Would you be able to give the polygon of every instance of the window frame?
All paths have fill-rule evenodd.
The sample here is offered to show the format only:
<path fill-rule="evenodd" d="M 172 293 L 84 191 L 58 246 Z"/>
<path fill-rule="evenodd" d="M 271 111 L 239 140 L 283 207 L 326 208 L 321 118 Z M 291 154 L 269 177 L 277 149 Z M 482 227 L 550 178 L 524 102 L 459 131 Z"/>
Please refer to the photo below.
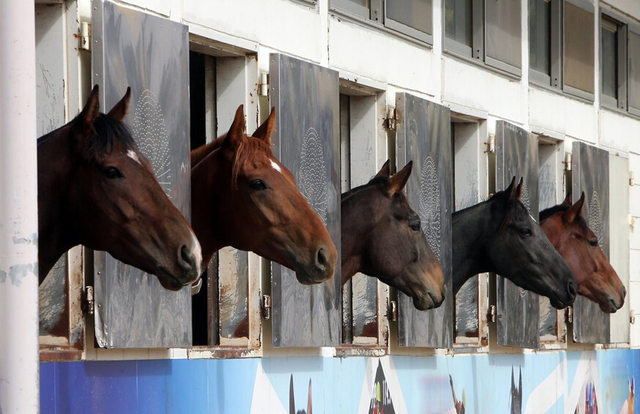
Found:
<path fill-rule="evenodd" d="M 640 116 L 640 105 L 637 107 L 632 106 L 630 102 L 631 94 L 630 88 L 631 82 L 629 81 L 633 78 L 631 62 L 632 56 L 629 52 L 629 48 L 628 46 L 632 35 L 637 37 L 638 46 L 640 46 L 640 25 L 632 23 L 627 23 L 627 56 L 626 67 L 627 71 L 626 75 L 627 83 L 627 94 L 626 98 L 627 112 L 632 115 Z M 636 70 L 640 77 L 640 47 L 636 54 L 637 65 Z M 640 86 L 636 92 L 640 101 Z"/>
<path fill-rule="evenodd" d="M 600 19 L 600 29 L 598 40 L 599 44 L 600 86 L 600 103 L 601 107 L 620 110 L 626 112 L 628 99 L 628 69 L 629 65 L 628 48 L 628 24 L 617 14 L 606 8 L 601 8 Z M 615 26 L 616 49 L 615 51 L 616 71 L 616 87 L 617 97 L 612 97 L 603 93 L 602 83 L 603 67 L 603 55 L 602 30 L 606 23 L 609 27 L 609 30 Z"/>
<path fill-rule="evenodd" d="M 471 15 L 471 28 L 472 36 L 471 40 L 472 44 L 469 46 L 448 37 L 446 33 L 446 11 L 444 5 L 442 16 L 443 38 L 443 51 L 446 53 L 472 60 L 480 63 L 482 66 L 491 68 L 503 73 L 520 78 L 522 74 L 522 51 L 521 49 L 518 56 L 520 67 L 514 66 L 495 57 L 488 56 L 487 51 L 488 36 L 487 29 L 489 22 L 487 15 L 487 4 L 486 0 L 480 1 L 475 0 L 470 3 L 472 8 Z M 521 25 L 522 7 L 520 6 L 518 18 L 518 24 Z M 522 41 L 521 35 L 518 41 Z M 522 31 L 520 26 L 520 36 Z"/>
<path fill-rule="evenodd" d="M 562 82 L 562 16 L 562 12 L 563 0 L 550 0 L 551 10 L 549 33 L 550 41 L 550 75 L 547 75 L 534 69 L 529 64 L 529 76 L 530 82 L 542 86 L 559 89 Z M 531 35 L 531 25 L 529 25 L 529 40 Z M 528 15 L 530 15 L 530 8 L 528 8 Z M 529 54 L 531 57 L 531 48 Z M 530 6 L 530 1 L 527 5 Z M 529 41 L 529 48 L 531 44 Z"/>
<path fill-rule="evenodd" d="M 431 33 L 428 33 L 388 17 L 387 18 L 386 5 L 387 0 L 369 0 L 369 7 L 360 6 L 348 0 L 329 0 L 329 10 L 346 16 L 354 18 L 358 21 L 379 29 L 384 28 L 395 34 L 407 39 L 414 41 L 420 44 L 433 45 L 433 39 L 434 23 L 433 25 L 434 11 L 433 0 L 429 0 L 431 3 L 430 7 L 431 15 Z"/>
<path fill-rule="evenodd" d="M 568 3 L 582 10 L 592 14 L 594 18 L 596 17 L 594 5 L 584 0 L 564 0 L 562 8 L 562 18 L 561 16 L 562 26 L 561 40 L 562 44 L 561 63 L 562 78 L 561 87 L 562 91 L 570 95 L 593 102 L 595 98 L 595 84 L 596 80 L 595 75 L 596 56 L 594 54 L 593 71 L 593 82 L 594 94 L 566 84 L 567 76 L 566 64 L 567 60 L 565 54 L 567 49 L 566 44 L 566 16 L 567 18 L 566 7 L 567 3 Z M 593 43 L 596 39 L 596 34 L 593 32 Z M 595 21 L 592 21 L 592 30 L 594 28 Z M 594 46 L 592 42 L 592 48 Z"/>

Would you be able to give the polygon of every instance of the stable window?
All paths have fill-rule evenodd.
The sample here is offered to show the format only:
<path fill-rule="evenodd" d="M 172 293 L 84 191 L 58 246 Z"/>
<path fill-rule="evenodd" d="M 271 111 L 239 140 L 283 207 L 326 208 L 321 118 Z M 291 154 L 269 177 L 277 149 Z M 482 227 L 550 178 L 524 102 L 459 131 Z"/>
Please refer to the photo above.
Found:
<path fill-rule="evenodd" d="M 261 324 L 260 319 L 260 256 L 225 246 L 215 254 L 205 273 L 201 290 L 192 297 L 192 319 L 193 345 L 198 347 L 189 351 L 192 357 L 209 355 L 213 349 L 222 356 L 235 356 L 234 349 L 259 349 Z M 228 50 L 222 53 L 204 39 L 197 38 L 192 36 L 189 55 L 191 148 L 194 149 L 209 142 L 227 131 L 232 122 L 235 111 L 240 104 L 246 102 L 247 88 L 246 79 L 255 76 L 255 72 L 245 73 L 255 65 L 248 65 L 247 60 L 254 61 L 254 56 L 229 56 Z M 256 127 L 254 117 L 248 116 L 247 134 L 251 134 Z M 216 346 L 216 348 L 199 348 L 207 346 Z M 246 108 L 247 114 L 252 108 Z"/>
<path fill-rule="evenodd" d="M 486 131 L 486 123 L 479 119 L 461 114 L 451 113 L 451 134 L 454 165 L 454 207 L 456 211 L 472 206 L 480 202 L 488 197 L 486 179 L 488 175 L 486 169 L 485 139 L 480 138 Z M 454 348 L 458 351 L 468 351 L 487 350 L 489 345 L 488 304 L 488 274 L 484 273 L 472 277 L 460 289 L 456 295 L 455 302 Z"/>
<path fill-rule="evenodd" d="M 561 30 L 560 10 L 562 5 L 561 0 L 529 0 L 529 58 L 530 62 L 529 71 L 531 81 L 547 86 L 559 87 L 559 81 L 561 77 L 560 54 L 561 46 L 561 40 L 560 36 Z"/>
<path fill-rule="evenodd" d="M 563 150 L 564 146 L 562 142 L 543 134 L 537 134 L 538 142 L 539 171 L 538 182 L 539 212 L 562 203 L 563 198 Z M 566 336 L 565 311 L 553 308 L 548 298 L 540 294 L 539 299 L 539 325 L 540 347 L 545 349 L 556 348 L 566 346 Z"/>
<path fill-rule="evenodd" d="M 343 193 L 355 187 L 366 184 L 378 171 L 386 160 L 386 132 L 380 128 L 377 114 L 381 112 L 382 105 L 374 91 L 364 91 L 360 89 L 353 89 L 351 83 L 341 80 L 340 109 L 341 175 L 341 189 Z M 363 347 L 367 347 L 376 354 L 383 353 L 388 344 L 389 329 L 387 315 L 387 307 L 389 287 L 373 277 L 358 273 L 342 285 L 343 315 L 343 347 L 338 349 L 338 353 L 342 355 L 362 354 Z M 349 345 L 357 345 L 359 350 L 351 352 Z"/>
<path fill-rule="evenodd" d="M 433 38 L 433 13 L 432 0 L 395 0 L 391 1 L 385 0 L 331 0 L 331 5 L 332 9 L 348 13 L 375 22 L 382 23 L 385 27 L 404 34 L 421 41 L 432 44 Z"/>
<path fill-rule="evenodd" d="M 521 7 L 519 1 L 511 1 L 499 2 L 493 1 L 445 0 L 444 24 L 445 30 L 445 49 L 463 56 L 475 59 L 493 67 L 518 76 L 521 74 Z"/>
<path fill-rule="evenodd" d="M 594 32 L 593 25 L 594 19 L 593 4 L 575 0 L 567 0 L 565 3 L 563 20 L 564 24 L 563 45 L 563 90 L 573 95 L 591 100 L 594 98 Z"/>

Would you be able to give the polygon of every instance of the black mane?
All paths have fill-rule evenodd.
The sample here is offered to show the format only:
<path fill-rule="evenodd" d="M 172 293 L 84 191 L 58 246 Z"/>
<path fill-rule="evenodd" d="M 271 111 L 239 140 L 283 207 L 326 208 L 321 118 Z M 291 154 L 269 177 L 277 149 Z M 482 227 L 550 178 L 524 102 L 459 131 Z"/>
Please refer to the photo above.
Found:
<path fill-rule="evenodd" d="M 365 184 L 354 188 L 342 194 L 341 199 L 343 201 L 348 198 L 370 187 L 378 184 L 387 183 L 390 177 L 383 176 L 375 177 Z"/>
<path fill-rule="evenodd" d="M 541 222 L 559 212 L 564 212 L 568 210 L 570 206 L 566 206 L 561 204 L 546 209 L 540 212 L 539 217 Z"/>
<path fill-rule="evenodd" d="M 138 150 L 130 131 L 125 124 L 114 119 L 102 113 L 95 119 L 90 137 L 91 144 L 88 149 L 88 154 L 91 155 L 102 152 L 111 152 L 115 141 L 117 140 L 123 145 L 125 149 L 129 149 Z"/>

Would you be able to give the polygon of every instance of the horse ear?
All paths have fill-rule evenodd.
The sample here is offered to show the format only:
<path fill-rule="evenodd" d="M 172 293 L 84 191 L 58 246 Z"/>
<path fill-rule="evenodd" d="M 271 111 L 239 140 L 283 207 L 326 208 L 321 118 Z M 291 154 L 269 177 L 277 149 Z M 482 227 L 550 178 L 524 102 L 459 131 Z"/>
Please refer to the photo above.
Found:
<path fill-rule="evenodd" d="M 264 141 L 268 144 L 271 144 L 271 136 L 275 128 L 276 120 L 275 111 L 275 107 L 272 107 L 270 114 L 266 121 L 263 122 L 253 134 L 252 137 L 258 138 Z"/>
<path fill-rule="evenodd" d="M 409 163 L 401 170 L 389 178 L 387 185 L 387 189 L 389 196 L 393 196 L 393 195 L 402 191 L 406 185 L 411 174 L 412 170 L 412 166 L 413 162 L 409 160 Z"/>
<path fill-rule="evenodd" d="M 85 105 L 81 113 L 76 119 L 74 123 L 73 128 L 79 130 L 79 134 L 84 134 L 93 128 L 93 124 L 98 116 L 99 114 L 99 89 L 98 85 L 95 85 L 91 92 Z"/>
<path fill-rule="evenodd" d="M 389 177 L 390 175 L 390 160 L 388 159 L 383 165 L 377 174 L 376 174 L 374 178 L 383 177 Z"/>
<path fill-rule="evenodd" d="M 127 86 L 127 91 L 121 100 L 109 111 L 108 116 L 120 122 L 122 122 L 127 113 L 130 101 L 131 93 L 131 88 Z"/>
<path fill-rule="evenodd" d="M 522 177 L 521 177 L 515 192 L 516 196 L 516 199 L 521 202 L 522 202 L 522 193 L 524 185 L 524 182 Z"/>
<path fill-rule="evenodd" d="M 561 206 L 570 207 L 572 204 L 572 196 L 570 192 L 569 192 L 561 204 Z"/>
<path fill-rule="evenodd" d="M 583 191 L 580 198 L 576 203 L 571 206 L 564 216 L 564 220 L 569 223 L 574 221 L 578 217 L 582 215 L 584 204 L 586 197 Z"/>
<path fill-rule="evenodd" d="M 516 177 L 514 176 L 513 175 L 511 183 L 509 185 L 504 191 L 505 194 L 507 195 L 508 199 L 511 199 L 515 197 L 516 186 L 515 183 Z"/>
<path fill-rule="evenodd" d="M 237 110 L 233 121 L 226 136 L 224 144 L 234 149 L 237 149 L 245 135 L 245 125 L 244 110 L 243 105 L 240 105 Z"/>

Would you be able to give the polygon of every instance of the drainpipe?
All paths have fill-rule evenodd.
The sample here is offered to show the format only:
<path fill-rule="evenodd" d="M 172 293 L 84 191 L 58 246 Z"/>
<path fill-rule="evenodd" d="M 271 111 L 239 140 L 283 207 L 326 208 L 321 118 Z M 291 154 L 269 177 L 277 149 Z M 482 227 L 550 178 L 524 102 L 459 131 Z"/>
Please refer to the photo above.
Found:
<path fill-rule="evenodd" d="M 0 0 L 0 414 L 39 413 L 39 357 L 37 241 L 38 229 L 37 204 L 36 107 L 35 54 L 35 16 L 33 0 Z"/>

